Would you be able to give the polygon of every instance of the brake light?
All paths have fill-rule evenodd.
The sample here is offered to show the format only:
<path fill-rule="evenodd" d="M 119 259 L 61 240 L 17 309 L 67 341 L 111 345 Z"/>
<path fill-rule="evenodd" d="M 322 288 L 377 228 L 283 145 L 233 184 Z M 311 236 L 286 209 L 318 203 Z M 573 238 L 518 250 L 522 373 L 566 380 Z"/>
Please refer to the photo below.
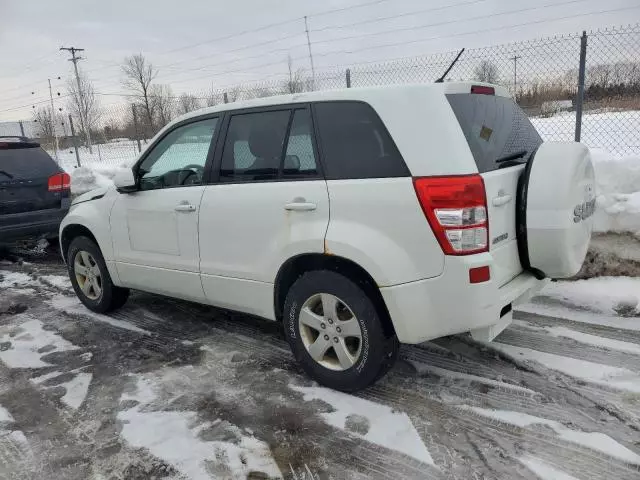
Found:
<path fill-rule="evenodd" d="M 428 221 L 444 253 L 448 255 L 466 255 L 488 251 L 488 225 L 485 189 L 483 179 L 479 174 L 462 176 L 414 178 L 414 186 L 418 199 Z"/>
<path fill-rule="evenodd" d="M 474 94 L 495 95 L 495 91 L 494 87 L 485 86 L 479 85 L 473 85 L 471 88 L 471 93 Z"/>
<path fill-rule="evenodd" d="M 70 190 L 70 176 L 66 173 L 60 173 L 52 176 L 48 178 L 48 191 L 53 192 L 58 192 L 63 191 Z"/>

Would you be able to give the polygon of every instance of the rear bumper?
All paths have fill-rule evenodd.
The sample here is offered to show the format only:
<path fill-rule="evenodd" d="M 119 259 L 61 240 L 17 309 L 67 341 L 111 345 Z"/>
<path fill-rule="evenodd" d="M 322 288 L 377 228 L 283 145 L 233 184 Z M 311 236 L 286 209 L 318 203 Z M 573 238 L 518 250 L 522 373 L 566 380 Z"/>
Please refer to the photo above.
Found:
<path fill-rule="evenodd" d="M 469 268 L 491 265 L 491 255 L 487 253 L 465 257 L 446 257 L 443 275 L 432 278 L 389 287 L 380 288 L 400 342 L 411 344 L 419 343 L 443 336 L 465 332 L 494 325 L 500 321 L 500 313 L 505 306 L 514 306 L 527 301 L 546 284 L 545 280 L 540 281 L 528 273 L 524 272 L 502 286 L 492 280 L 477 284 L 469 284 Z"/>
<path fill-rule="evenodd" d="M 0 216 L 0 244 L 8 244 L 30 239 L 48 237 L 57 237 L 60 224 L 62 220 L 68 212 L 68 209 L 55 209 L 45 210 Z"/>

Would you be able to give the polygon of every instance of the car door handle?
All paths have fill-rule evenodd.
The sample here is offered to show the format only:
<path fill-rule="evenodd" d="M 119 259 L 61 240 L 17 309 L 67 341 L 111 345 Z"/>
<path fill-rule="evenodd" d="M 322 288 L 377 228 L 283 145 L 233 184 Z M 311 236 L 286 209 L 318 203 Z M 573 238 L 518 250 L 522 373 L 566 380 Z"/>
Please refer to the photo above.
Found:
<path fill-rule="evenodd" d="M 495 196 L 492 200 L 492 204 L 497 207 L 505 205 L 511 201 L 512 197 L 510 194 L 505 194 L 507 195 L 503 195 L 496 197 Z"/>
<path fill-rule="evenodd" d="M 315 203 L 300 201 L 301 202 L 295 201 L 284 205 L 285 210 L 294 211 L 312 211 L 318 207 Z"/>
<path fill-rule="evenodd" d="M 175 211 L 182 212 L 195 212 L 197 208 L 193 205 L 186 203 L 188 204 L 182 204 L 178 205 L 175 207 Z"/>

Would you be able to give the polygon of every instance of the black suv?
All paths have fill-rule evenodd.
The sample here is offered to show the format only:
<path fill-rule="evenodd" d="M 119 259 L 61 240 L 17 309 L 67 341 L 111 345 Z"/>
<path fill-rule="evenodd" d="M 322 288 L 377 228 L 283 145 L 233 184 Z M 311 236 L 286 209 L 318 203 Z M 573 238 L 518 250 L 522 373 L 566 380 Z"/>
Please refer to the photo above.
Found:
<path fill-rule="evenodd" d="M 40 144 L 23 137 L 12 137 L 0 136 L 0 245 L 4 245 L 43 238 L 52 239 L 57 237 L 60 223 L 69 210 L 70 202 L 70 178 L 42 148 Z"/>

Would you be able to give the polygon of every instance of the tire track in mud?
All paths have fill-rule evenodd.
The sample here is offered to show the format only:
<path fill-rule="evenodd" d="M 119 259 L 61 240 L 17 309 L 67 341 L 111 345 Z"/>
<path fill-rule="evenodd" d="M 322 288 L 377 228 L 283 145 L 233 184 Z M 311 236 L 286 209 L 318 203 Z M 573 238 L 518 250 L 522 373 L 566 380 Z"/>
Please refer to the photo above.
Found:
<path fill-rule="evenodd" d="M 629 353 L 600 346 L 582 343 L 570 338 L 552 336 L 543 331 L 539 331 L 516 325 L 501 333 L 495 340 L 507 344 L 576 359 L 609 366 L 629 369 L 640 373 L 640 356 Z"/>
<path fill-rule="evenodd" d="M 522 320 L 543 327 L 547 327 L 562 326 L 578 332 L 599 336 L 604 338 L 638 344 L 640 345 L 640 331 L 617 328 L 611 326 L 594 324 L 545 315 L 544 313 L 538 314 L 522 311 L 515 309 L 513 315 L 514 320 Z"/>
<path fill-rule="evenodd" d="M 470 393 L 468 387 L 459 387 L 460 403 L 467 403 L 471 396 L 479 404 L 495 404 L 497 408 L 507 408 L 516 411 L 534 412 L 538 416 L 566 423 L 570 419 L 573 424 L 585 423 L 585 416 L 571 414 L 565 409 L 547 399 L 548 405 L 539 406 L 541 401 L 545 400 L 545 396 L 540 393 L 528 394 L 519 389 L 517 384 L 502 384 L 495 389 L 490 389 L 486 392 Z M 265 338 L 265 333 L 261 328 L 230 320 L 224 319 L 213 322 L 213 329 L 233 335 L 225 338 L 240 349 L 257 352 L 262 360 L 275 366 L 281 367 L 287 364 L 292 364 L 293 360 L 285 342 L 272 333 Z M 593 462 L 593 451 L 563 441 L 553 434 L 544 435 L 514 426 L 516 435 L 515 440 L 521 441 L 530 434 L 535 438 L 529 442 L 536 447 L 533 452 L 548 450 L 547 454 L 551 456 L 559 448 L 566 448 L 572 452 L 567 456 L 583 455 L 582 463 L 587 465 Z M 419 415 L 415 414 L 414 402 L 398 401 L 398 391 L 394 389 L 381 393 L 379 385 L 357 396 L 406 411 L 411 415 L 417 428 L 422 422 L 418 419 L 431 416 L 430 411 L 424 411 Z M 445 351 L 440 347 L 433 347 L 429 350 L 407 347 L 401 356 L 407 358 L 420 359 L 433 364 L 434 357 L 440 357 L 442 364 L 450 366 L 456 362 L 465 366 L 461 370 L 470 371 L 467 361 L 444 357 Z M 608 458 L 607 467 L 600 473 L 621 468 L 617 478 L 632 478 L 636 473 L 628 474 L 628 467 L 615 458 Z M 482 372 L 475 371 L 476 375 L 490 372 L 498 383 L 503 374 L 493 368 L 484 367 Z M 592 426 L 606 431 L 610 436 L 618 433 L 619 426 L 604 428 L 593 419 Z M 429 451 L 436 450 L 441 442 L 441 438 L 428 445 Z M 493 424 L 481 417 L 475 420 L 483 425 Z M 599 415 L 599 411 L 591 404 L 593 414 Z M 513 428 L 507 424 L 501 424 L 499 428 Z M 479 434 L 481 429 L 476 428 L 472 433 Z M 509 369 L 515 370 L 511 364 L 505 364 Z M 594 466 L 590 471 L 599 471 Z M 510 470 L 506 469 L 503 473 L 507 474 Z M 573 404 L 573 408 L 581 406 Z M 578 468 L 574 473 L 580 473 Z M 423 431 L 428 431 L 428 426 Z"/>

